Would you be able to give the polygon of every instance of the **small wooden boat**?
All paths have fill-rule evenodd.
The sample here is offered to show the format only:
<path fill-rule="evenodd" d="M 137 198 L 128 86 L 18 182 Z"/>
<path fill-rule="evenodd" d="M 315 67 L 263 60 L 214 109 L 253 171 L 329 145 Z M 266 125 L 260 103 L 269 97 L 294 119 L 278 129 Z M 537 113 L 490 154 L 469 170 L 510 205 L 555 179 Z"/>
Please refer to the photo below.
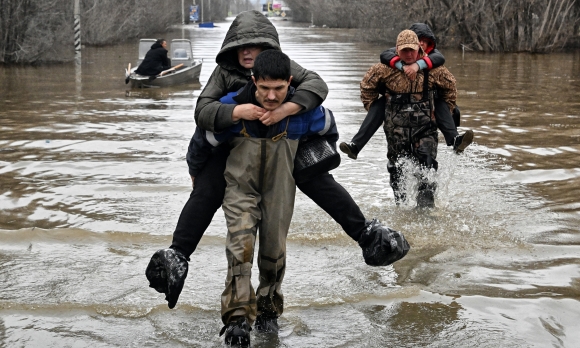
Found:
<path fill-rule="evenodd" d="M 131 88 L 147 88 L 164 87 L 192 83 L 199 83 L 199 78 L 203 61 L 202 59 L 194 59 L 193 56 L 192 46 L 190 40 L 184 39 L 175 39 L 171 41 L 169 50 L 171 62 L 173 67 L 163 72 L 156 76 L 147 76 L 136 74 L 135 71 L 144 58 L 151 46 L 157 40 L 153 39 L 141 39 L 139 43 L 139 59 L 136 66 L 132 68 L 130 63 L 125 71 L 126 83 L 130 83 Z"/>

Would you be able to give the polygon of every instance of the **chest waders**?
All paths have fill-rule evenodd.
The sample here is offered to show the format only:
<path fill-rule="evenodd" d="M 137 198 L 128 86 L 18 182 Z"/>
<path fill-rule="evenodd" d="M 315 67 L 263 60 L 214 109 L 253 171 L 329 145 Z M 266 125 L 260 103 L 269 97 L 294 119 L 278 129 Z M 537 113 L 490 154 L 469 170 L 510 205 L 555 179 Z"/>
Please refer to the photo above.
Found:
<path fill-rule="evenodd" d="M 277 318 L 283 313 L 283 297 L 281 286 L 285 274 L 286 258 L 286 239 L 293 211 L 296 186 L 293 176 L 294 160 L 299 141 L 286 138 L 287 128 L 270 138 L 259 138 L 248 136 L 233 137 L 230 141 L 231 148 L 224 174 L 227 185 L 223 202 L 223 206 L 228 232 L 226 239 L 226 255 L 228 263 L 228 271 L 224 290 L 221 297 L 221 309 L 222 321 L 226 325 L 244 316 L 251 326 L 258 316 L 266 318 Z M 252 268 L 256 240 L 259 240 L 258 258 L 259 286 L 255 291 L 251 281 Z"/>
<path fill-rule="evenodd" d="M 436 160 L 438 140 L 437 127 L 434 116 L 434 91 L 429 91 L 429 75 L 428 70 L 424 70 L 423 88 L 420 99 L 417 98 L 418 93 L 398 93 L 390 92 L 386 106 L 384 128 L 387 139 L 388 147 L 387 157 L 388 161 L 387 168 L 390 174 L 390 183 L 395 195 L 395 200 L 397 204 L 406 199 L 401 183 L 402 172 L 397 161 L 400 157 L 406 157 L 411 159 L 424 169 L 438 169 L 438 164 Z M 423 207 L 433 207 L 436 184 L 427 182 L 426 178 L 421 175 L 417 200 L 417 205 Z"/>

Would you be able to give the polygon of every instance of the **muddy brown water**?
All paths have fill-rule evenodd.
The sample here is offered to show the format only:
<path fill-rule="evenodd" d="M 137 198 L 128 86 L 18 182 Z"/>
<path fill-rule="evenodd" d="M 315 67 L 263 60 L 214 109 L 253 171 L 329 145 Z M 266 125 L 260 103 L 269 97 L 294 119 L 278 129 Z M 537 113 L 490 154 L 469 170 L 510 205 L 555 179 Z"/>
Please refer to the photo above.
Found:
<path fill-rule="evenodd" d="M 314 203 L 299 192 L 288 242 L 288 266 L 283 287 L 286 305 L 278 338 L 252 333 L 253 347 L 575 347 L 579 346 L 580 294 L 580 52 L 544 55 L 475 53 L 443 48 L 449 70 L 457 77 L 463 129 L 473 129 L 476 141 L 461 157 L 440 144 L 437 208 L 429 213 L 417 211 L 412 204 L 396 206 L 387 180 L 384 135 L 380 130 L 355 161 L 343 155 L 341 167 L 332 172 L 357 201 L 368 218 L 377 218 L 406 235 L 413 249 L 393 267 L 375 268 L 364 265 L 359 247 Z M 176 309 L 169 310 L 162 296 L 147 286 L 144 270 L 154 250 L 168 246 L 179 214 L 191 190 L 184 155 L 194 127 L 194 103 L 215 65 L 214 61 L 230 21 L 213 28 L 181 27 L 164 35 L 168 38 L 191 38 L 195 56 L 205 59 L 199 83 L 181 87 L 130 91 L 124 83 L 123 69 L 137 58 L 137 44 L 83 49 L 81 63 L 38 67 L 0 67 L 0 347 L 221 347 L 219 301 L 226 273 L 224 216 L 220 210 L 191 260 L 189 275 Z M 276 22 L 283 50 L 304 67 L 319 72 L 331 89 L 325 105 L 335 112 L 342 142 L 351 139 L 365 115 L 358 93 L 358 82 L 385 47 L 356 42 L 354 31 L 319 28 L 288 22 Z"/>

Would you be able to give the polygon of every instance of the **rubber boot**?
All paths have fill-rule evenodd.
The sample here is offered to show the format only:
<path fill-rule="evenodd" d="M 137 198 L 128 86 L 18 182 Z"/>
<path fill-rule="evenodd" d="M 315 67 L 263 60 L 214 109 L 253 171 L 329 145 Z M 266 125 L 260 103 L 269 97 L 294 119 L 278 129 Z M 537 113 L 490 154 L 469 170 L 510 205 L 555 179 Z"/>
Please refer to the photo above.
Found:
<path fill-rule="evenodd" d="M 419 184 L 417 199 L 417 208 L 435 208 L 435 204 L 434 202 L 435 198 L 436 184 L 434 183 L 427 183 L 423 182 Z"/>
<path fill-rule="evenodd" d="M 396 205 L 400 205 L 402 203 L 406 200 L 406 195 L 404 191 L 401 186 L 402 186 L 401 179 L 402 174 L 400 168 L 396 167 L 394 163 L 389 160 L 387 164 L 387 169 L 390 175 L 390 185 L 393 190 Z"/>

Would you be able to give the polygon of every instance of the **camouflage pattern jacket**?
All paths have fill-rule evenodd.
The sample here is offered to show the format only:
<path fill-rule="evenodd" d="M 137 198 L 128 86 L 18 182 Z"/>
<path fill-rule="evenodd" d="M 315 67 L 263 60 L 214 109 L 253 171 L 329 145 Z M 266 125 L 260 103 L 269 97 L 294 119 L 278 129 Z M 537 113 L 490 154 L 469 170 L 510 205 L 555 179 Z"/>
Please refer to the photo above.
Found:
<path fill-rule="evenodd" d="M 361 100 L 366 110 L 369 110 L 370 105 L 382 94 L 395 93 L 417 93 L 417 99 L 421 99 L 421 94 L 423 90 L 423 81 L 424 77 L 422 73 L 418 73 L 415 81 L 411 81 L 403 72 L 391 68 L 381 63 L 378 63 L 371 67 L 364 76 L 360 84 Z M 453 75 L 444 66 L 440 66 L 429 71 L 429 90 L 437 90 L 438 98 L 442 98 L 448 105 L 451 111 L 453 111 L 456 103 L 457 92 L 456 87 L 456 81 Z"/>

